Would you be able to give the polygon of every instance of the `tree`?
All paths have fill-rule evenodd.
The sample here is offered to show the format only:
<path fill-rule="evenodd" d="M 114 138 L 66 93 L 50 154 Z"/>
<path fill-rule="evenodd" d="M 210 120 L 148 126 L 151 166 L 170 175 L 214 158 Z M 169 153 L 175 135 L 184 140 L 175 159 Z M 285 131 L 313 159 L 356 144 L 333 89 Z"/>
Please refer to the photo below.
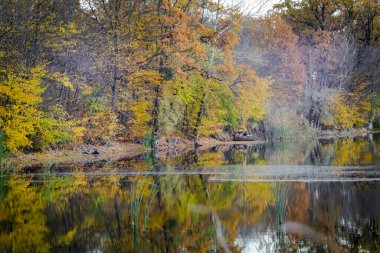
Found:
<path fill-rule="evenodd" d="M 339 22 L 337 22 L 337 15 L 338 10 L 337 6 L 334 1 L 318 0 L 309 0 L 298 1 L 290 0 L 286 0 L 281 3 L 274 6 L 276 9 L 285 14 L 285 17 L 294 28 L 297 34 L 305 33 L 310 34 L 318 30 L 327 31 L 335 30 L 339 26 Z"/>
<path fill-rule="evenodd" d="M 264 77 L 271 78 L 274 82 L 272 86 L 274 96 L 276 100 L 287 103 L 294 103 L 294 100 L 300 99 L 305 88 L 306 72 L 302 57 L 303 56 L 298 44 L 298 36 L 294 34 L 291 28 L 279 15 L 258 19 L 250 19 L 245 21 L 243 30 L 241 34 L 241 43 L 237 48 L 235 57 L 239 63 L 248 65 L 257 72 L 259 76 Z"/>
<path fill-rule="evenodd" d="M 360 102 L 354 106 L 351 93 L 362 98 L 362 94 L 374 94 L 373 73 L 377 72 L 368 66 L 377 67 L 376 60 L 377 54 L 370 43 L 376 36 L 372 28 L 376 21 L 377 5 L 376 1 L 352 1 L 348 0 L 330 1 L 292 1 L 288 0 L 276 6 L 282 15 L 292 26 L 294 30 L 300 37 L 300 44 L 303 48 L 303 58 L 307 71 L 307 83 L 305 91 L 305 103 L 307 110 L 303 112 L 313 126 L 320 127 L 322 122 L 334 122 L 332 115 L 338 112 L 329 110 L 333 107 L 324 106 L 331 100 L 342 106 L 340 112 L 356 110 L 353 108 L 362 108 L 358 110 L 367 115 L 367 106 Z M 373 114 L 368 117 L 369 122 L 373 120 Z M 363 120 L 359 125 L 368 122 Z M 339 122 L 339 118 L 335 118 L 335 122 Z M 339 114 L 344 118 L 343 114 Z"/>
<path fill-rule="evenodd" d="M 132 96 L 137 104 L 131 108 L 146 108 L 149 113 L 133 113 L 141 116 L 143 121 L 149 126 L 143 129 L 149 130 L 153 146 L 159 134 L 168 134 L 167 130 L 161 128 L 166 125 L 160 118 L 161 110 L 172 111 L 174 107 L 184 112 L 170 119 L 172 132 L 183 130 L 186 137 L 197 139 L 204 115 L 208 113 L 208 119 L 222 120 L 223 116 L 217 112 L 206 111 L 207 100 L 211 98 L 206 93 L 215 83 L 216 79 L 221 87 L 234 72 L 231 49 L 237 41 L 233 31 L 234 27 L 234 20 L 229 18 L 229 14 L 225 11 L 225 18 L 219 18 L 218 23 L 214 20 L 210 21 L 205 13 L 210 11 L 208 15 L 212 16 L 211 12 L 222 12 L 223 8 L 206 1 L 201 5 L 197 2 L 188 1 L 172 3 L 168 1 L 161 1 L 157 6 L 153 17 L 150 11 L 146 18 L 150 18 L 149 30 L 156 32 L 151 34 L 154 44 L 146 45 L 147 54 L 152 56 L 146 64 L 142 66 L 140 70 L 130 76 Z M 132 118 L 130 122 L 139 126 L 141 121 Z M 174 99 L 176 94 L 180 94 L 180 99 Z M 196 102 L 189 106 L 191 98 Z M 193 80 L 197 80 L 195 86 Z M 210 115 L 220 115 L 214 117 Z M 223 102 L 215 102 L 219 104 Z"/>
<path fill-rule="evenodd" d="M 1 130 L 5 135 L 5 146 L 9 151 L 13 152 L 22 147 L 31 147 L 32 143 L 31 136 L 36 133 L 38 124 L 41 117 L 41 112 L 37 109 L 42 100 L 41 95 L 43 89 L 40 85 L 42 76 L 44 75 L 44 71 L 40 68 L 36 68 L 31 71 L 31 73 L 25 73 L 17 74 L 13 73 L 9 70 L 3 70 L 1 74 L 0 97 L 0 126 Z"/>

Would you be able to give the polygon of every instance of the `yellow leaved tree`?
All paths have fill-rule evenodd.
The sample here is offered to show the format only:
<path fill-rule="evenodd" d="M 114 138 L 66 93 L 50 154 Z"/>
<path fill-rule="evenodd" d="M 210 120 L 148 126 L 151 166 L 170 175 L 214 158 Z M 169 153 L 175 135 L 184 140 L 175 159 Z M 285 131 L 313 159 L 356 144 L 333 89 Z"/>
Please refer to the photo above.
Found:
<path fill-rule="evenodd" d="M 242 66 L 238 81 L 236 81 L 238 87 L 233 87 L 236 94 L 236 103 L 241 115 L 242 126 L 246 127 L 249 121 L 260 121 L 264 119 L 265 113 L 265 105 L 270 95 L 270 89 L 271 81 L 268 79 L 260 78 L 252 69 Z"/>
<path fill-rule="evenodd" d="M 371 106 L 364 92 L 367 86 L 363 83 L 361 83 L 351 92 L 344 93 L 339 91 L 332 91 L 331 101 L 329 103 L 329 108 L 332 116 L 330 120 L 326 119 L 323 120 L 323 123 L 328 126 L 332 126 L 337 129 L 349 129 L 354 127 L 358 127 L 362 126 L 367 123 L 369 113 Z"/>
<path fill-rule="evenodd" d="M 48 110 L 42 110 L 42 96 L 45 90 L 43 83 L 48 76 L 43 67 L 36 67 L 27 72 L 15 72 L 9 69 L 0 71 L 0 131 L 5 137 L 2 145 L 7 151 L 14 152 L 22 148 L 39 149 L 43 149 L 61 143 L 69 141 L 78 134 L 74 131 L 77 129 L 67 113 L 60 104 L 49 106 Z M 69 81 L 55 78 L 59 82 L 69 83 Z"/>
<path fill-rule="evenodd" d="M 5 148 L 12 152 L 24 147 L 31 147 L 32 143 L 31 136 L 36 133 L 36 128 L 39 124 L 39 120 L 41 116 L 41 112 L 38 110 L 38 106 L 42 100 L 41 96 L 43 89 L 40 85 L 41 79 L 45 72 L 42 68 L 34 68 L 28 73 L 17 74 L 9 70 L 1 70 L 0 75 L 0 130 L 5 134 Z"/>

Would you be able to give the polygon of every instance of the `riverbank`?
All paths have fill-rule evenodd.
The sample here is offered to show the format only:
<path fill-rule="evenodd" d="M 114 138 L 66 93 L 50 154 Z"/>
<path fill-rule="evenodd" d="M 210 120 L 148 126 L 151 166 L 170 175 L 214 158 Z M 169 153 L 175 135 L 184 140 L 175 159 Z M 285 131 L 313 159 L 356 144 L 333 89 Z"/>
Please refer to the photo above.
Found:
<path fill-rule="evenodd" d="M 117 142 L 112 142 L 107 145 L 103 146 L 83 145 L 70 149 L 47 150 L 42 152 L 24 153 L 19 152 L 6 159 L 8 165 L 12 168 L 18 168 L 34 166 L 38 166 L 46 164 L 84 164 L 103 160 L 108 161 L 115 161 L 124 158 L 131 158 L 145 153 L 149 151 L 144 145 L 135 143 Z M 173 152 L 178 153 L 186 153 L 194 149 L 194 142 L 187 140 L 177 140 L 176 143 L 171 143 L 166 145 L 160 144 L 158 148 L 158 156 L 161 157 Z M 251 145 L 265 143 L 265 141 L 229 141 L 225 142 L 216 140 L 211 138 L 200 138 L 198 143 L 202 145 L 197 148 L 201 151 L 220 145 L 250 144 Z"/>
<path fill-rule="evenodd" d="M 121 142 L 111 142 L 107 145 L 101 146 L 83 145 L 70 149 L 47 150 L 42 152 L 37 152 L 25 154 L 20 152 L 13 155 L 7 159 L 8 164 L 13 168 L 20 168 L 28 166 L 37 166 L 49 163 L 54 164 L 63 164 L 67 163 L 74 164 L 84 164 L 103 160 L 108 161 L 115 161 L 124 158 L 131 158 L 143 154 L 149 150 L 141 144 Z M 160 157 L 174 153 L 185 153 L 194 150 L 194 144 L 191 140 L 177 139 L 171 140 L 161 140 L 158 147 L 158 156 Z M 356 129 L 347 131 L 322 131 L 318 133 L 316 137 L 320 139 L 348 138 L 363 137 L 371 133 L 380 133 L 380 131 L 369 131 L 365 129 Z M 246 141 L 222 141 L 211 138 L 200 138 L 198 142 L 199 145 L 198 150 L 200 151 L 209 149 L 217 146 L 232 145 L 252 145 L 263 144 L 268 142 L 264 140 Z M 285 141 L 283 140 L 273 140 L 276 141 Z"/>
<path fill-rule="evenodd" d="M 380 133 L 380 131 L 378 130 L 369 130 L 365 128 L 360 128 L 358 129 L 352 129 L 340 131 L 336 130 L 326 130 L 317 132 L 316 137 L 319 139 L 326 139 L 345 138 L 364 137 L 370 134 Z"/>
<path fill-rule="evenodd" d="M 123 158 L 130 158 L 144 153 L 146 150 L 144 146 L 140 144 L 117 142 L 111 142 L 109 145 L 103 146 L 81 145 L 72 149 L 47 150 L 42 152 L 37 152 L 25 154 L 26 153 L 16 153 L 7 159 L 9 165 L 13 168 L 20 168 L 28 166 L 36 166 L 46 164 L 62 164 L 66 163 L 83 164 L 104 160 L 109 161 L 114 161 Z"/>

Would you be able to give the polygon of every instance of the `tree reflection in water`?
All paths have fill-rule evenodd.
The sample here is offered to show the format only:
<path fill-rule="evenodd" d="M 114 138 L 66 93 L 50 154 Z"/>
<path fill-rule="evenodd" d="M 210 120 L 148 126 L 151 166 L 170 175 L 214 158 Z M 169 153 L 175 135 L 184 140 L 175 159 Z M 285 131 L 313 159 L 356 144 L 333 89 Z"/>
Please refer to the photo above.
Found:
<path fill-rule="evenodd" d="M 200 150 L 191 154 L 148 159 L 138 158 L 118 161 L 114 163 L 97 163 L 92 165 L 36 168 L 14 170 L 0 179 L 0 252 L 7 252 L 86 252 L 90 251 L 109 252 L 215 252 L 222 251 L 241 252 L 294 251 L 298 250 L 320 252 L 354 251 L 365 250 L 372 252 L 379 251 L 379 237 L 380 205 L 376 200 L 380 193 L 380 183 L 376 181 L 366 182 L 249 182 L 243 180 L 225 181 L 210 180 L 216 176 L 212 174 L 179 174 L 142 176 L 117 172 L 122 171 L 188 172 L 201 170 L 199 166 L 213 166 L 222 170 L 239 170 L 231 165 L 295 164 L 340 165 L 376 165 L 379 156 L 376 138 L 372 144 L 365 140 L 342 140 L 319 143 L 314 147 L 301 144 L 300 148 L 292 144 L 229 147 L 222 147 L 209 151 Z M 68 175 L 61 172 L 73 172 Z"/>

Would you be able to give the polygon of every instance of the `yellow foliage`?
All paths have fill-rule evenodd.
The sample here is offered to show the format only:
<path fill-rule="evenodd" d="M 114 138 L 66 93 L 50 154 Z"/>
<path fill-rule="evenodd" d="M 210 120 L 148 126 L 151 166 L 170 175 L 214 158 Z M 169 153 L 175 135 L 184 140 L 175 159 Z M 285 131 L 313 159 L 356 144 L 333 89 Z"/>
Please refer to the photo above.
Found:
<path fill-rule="evenodd" d="M 265 104 L 270 95 L 270 87 L 271 81 L 258 77 L 254 71 L 250 69 L 243 67 L 243 71 L 240 77 L 241 84 L 239 88 L 239 92 L 236 101 L 237 106 L 241 114 L 243 126 L 246 126 L 248 120 L 251 119 L 258 121 L 263 120 L 265 115 Z"/>
<path fill-rule="evenodd" d="M 333 99 L 330 105 L 330 109 L 333 116 L 333 123 L 336 128 L 341 129 L 347 129 L 365 124 L 367 121 L 367 113 L 370 109 L 370 103 L 366 101 L 360 100 L 360 98 L 357 98 L 357 93 L 349 94 L 348 96 L 344 96 L 338 93 L 333 94 Z"/>
<path fill-rule="evenodd" d="M 152 116 L 149 112 L 149 106 L 150 106 L 148 101 L 140 101 L 132 105 L 130 109 L 133 114 L 133 116 L 129 122 L 131 129 L 130 134 L 131 132 L 132 137 L 136 138 L 145 136 L 147 133 L 149 128 L 148 124 L 151 120 Z"/>
<path fill-rule="evenodd" d="M 202 136 L 207 136 L 221 132 L 223 128 L 223 124 L 222 123 L 219 119 L 216 114 L 211 111 L 210 110 L 207 114 L 207 116 L 202 118 L 202 123 L 199 127 L 199 134 Z"/>
<path fill-rule="evenodd" d="M 86 123 L 85 122 L 86 130 L 84 136 L 85 141 L 89 143 L 102 144 L 112 140 L 121 129 L 122 128 L 119 124 L 117 114 L 111 109 L 105 109 L 91 114 Z"/>
<path fill-rule="evenodd" d="M 331 165 L 338 166 L 347 166 L 354 165 L 359 163 L 363 165 L 368 164 L 368 165 L 373 162 L 372 158 L 372 154 L 369 149 L 368 142 L 365 140 L 355 140 L 350 139 L 346 140 L 337 140 L 333 143 L 328 146 L 324 147 L 326 153 L 330 148 L 330 154 L 333 150 L 334 155 L 332 156 Z"/>
<path fill-rule="evenodd" d="M 145 85 L 160 85 L 161 75 L 158 71 L 152 70 L 141 70 L 131 75 L 129 78 L 130 85 L 134 87 L 141 87 Z"/>
<path fill-rule="evenodd" d="M 40 96 L 44 89 L 40 87 L 41 78 L 45 73 L 42 68 L 35 68 L 29 73 L 16 74 L 11 71 L 7 71 L 3 70 L 1 73 L 0 86 L 0 130 L 4 133 L 6 138 L 5 142 L 5 146 L 9 151 L 13 152 L 23 147 L 30 147 L 32 143 L 30 137 L 35 134 L 42 114 L 38 110 L 38 105 L 42 100 Z"/>
<path fill-rule="evenodd" d="M 86 128 L 82 126 L 76 126 L 72 128 L 72 141 L 74 144 L 78 144 L 82 142 L 84 135 L 85 137 Z"/>
<path fill-rule="evenodd" d="M 29 182 L 16 177 L 12 177 L 7 185 L 8 187 L 6 197 L 0 201 L 0 224 L 10 224 L 7 226 L 3 226 L 0 236 L 0 251 L 23 252 L 49 252 L 50 245 L 47 242 L 45 236 L 47 236 L 48 230 L 45 223 L 44 203 L 43 203 L 42 199 L 35 188 L 30 186 Z"/>
<path fill-rule="evenodd" d="M 42 79 L 46 74 L 42 67 L 31 69 L 31 73 L 24 73 L 16 74 L 11 71 L 2 71 L 3 75 L 0 87 L 0 101 L 4 101 L 0 106 L 0 129 L 5 135 L 5 146 L 11 153 L 21 148 L 26 147 L 38 149 L 43 149 L 49 146 L 71 140 L 70 135 L 72 124 L 68 119 L 67 113 L 59 105 L 51 106 L 48 112 L 43 112 L 38 109 L 42 100 L 41 95 L 44 90 L 41 86 Z M 65 76 L 52 75 L 61 80 L 64 86 L 71 84 Z"/>
<path fill-rule="evenodd" d="M 75 238 L 77 232 L 77 228 L 75 226 L 75 228 L 69 231 L 64 235 L 58 237 L 57 240 L 57 244 L 60 245 L 70 245 L 74 239 L 74 236 Z"/>
<path fill-rule="evenodd" d="M 351 111 L 349 107 L 348 109 L 348 106 L 344 104 L 344 100 L 342 96 L 337 94 L 334 98 L 333 106 L 332 104 L 331 109 L 333 116 L 335 125 L 339 128 L 343 129 L 351 127 L 353 123 L 351 120 Z"/>
<path fill-rule="evenodd" d="M 153 103 L 156 90 L 161 88 L 163 77 L 158 71 L 154 70 L 141 70 L 129 76 L 130 89 L 133 95 L 134 99 L 128 108 L 130 112 L 132 117 L 128 120 L 129 128 L 129 134 L 133 139 L 142 137 L 148 134 L 149 129 L 152 118 Z"/>
<path fill-rule="evenodd" d="M 48 77 L 53 80 L 58 82 L 65 87 L 71 89 L 69 90 L 74 90 L 74 86 L 73 85 L 66 74 L 61 73 L 57 72 L 50 74 Z"/>

